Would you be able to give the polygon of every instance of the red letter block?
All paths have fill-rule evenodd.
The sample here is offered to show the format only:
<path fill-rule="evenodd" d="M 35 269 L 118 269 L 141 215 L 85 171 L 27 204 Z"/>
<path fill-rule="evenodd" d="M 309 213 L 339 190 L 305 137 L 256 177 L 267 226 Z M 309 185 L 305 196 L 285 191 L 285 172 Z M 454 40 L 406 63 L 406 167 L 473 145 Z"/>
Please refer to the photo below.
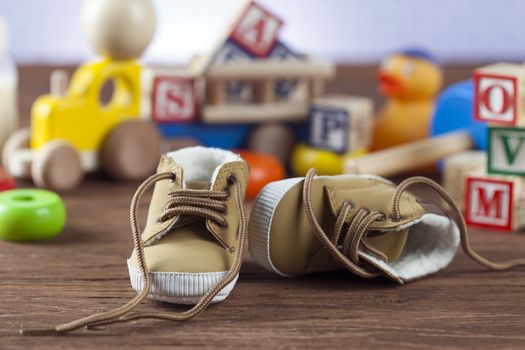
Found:
<path fill-rule="evenodd" d="M 525 80 L 525 66 L 516 64 L 505 64 L 501 63 L 480 68 L 475 71 L 473 76 L 475 93 L 474 98 L 474 118 L 481 121 L 505 125 L 524 125 L 525 121 L 525 117 L 524 113 L 525 103 L 523 87 Z"/>
<path fill-rule="evenodd" d="M 161 123 L 171 123 L 190 122 L 195 121 L 197 114 L 197 100 L 194 87 L 194 82 L 193 78 L 169 76 L 156 76 L 153 83 L 152 102 L 152 116 L 155 121 Z"/>
<path fill-rule="evenodd" d="M 251 2 L 233 29 L 230 39 L 254 56 L 263 58 L 269 55 L 277 39 L 278 32 L 283 24 L 282 20 L 255 2 Z"/>
<path fill-rule="evenodd" d="M 467 177 L 466 192 L 466 222 L 472 225 L 489 228 L 494 228 L 509 231 L 513 230 L 513 207 L 514 203 L 513 192 L 514 183 L 512 181 L 498 180 L 486 178 Z"/>

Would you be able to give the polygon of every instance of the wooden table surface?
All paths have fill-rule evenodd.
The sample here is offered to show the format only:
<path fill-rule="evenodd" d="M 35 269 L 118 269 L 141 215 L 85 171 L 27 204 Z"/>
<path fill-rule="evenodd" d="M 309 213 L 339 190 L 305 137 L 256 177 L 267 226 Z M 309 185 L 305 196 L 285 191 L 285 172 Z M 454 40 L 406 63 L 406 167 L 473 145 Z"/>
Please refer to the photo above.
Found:
<path fill-rule="evenodd" d="M 73 193 L 63 196 L 68 210 L 68 223 L 63 233 L 55 240 L 43 243 L 12 243 L 0 241 L 0 349 L 170 349 L 174 347 L 200 348 L 204 347 L 315 348 L 406 349 L 410 348 L 493 349 L 525 348 L 525 269 L 501 272 L 487 272 L 460 253 L 449 267 L 434 276 L 402 286 L 397 286 L 385 280 L 363 280 L 343 272 L 288 279 L 267 272 L 246 257 L 238 284 L 226 302 L 211 307 L 200 316 L 184 324 L 159 321 L 147 321 L 118 325 L 94 331 L 80 331 L 61 337 L 18 337 L 18 328 L 49 326 L 123 304 L 136 294 L 130 287 L 125 260 L 132 248 L 128 218 L 128 206 L 138 183 L 125 184 L 112 182 L 99 175 L 90 177 L 82 187 Z M 501 259 L 525 255 L 525 235 L 472 231 L 472 246 L 487 257 Z M 22 124 L 26 125 L 30 106 L 37 96 L 47 91 L 49 67 L 27 67 L 21 69 L 20 108 Z M 330 90 L 365 95 L 374 95 L 373 67 L 347 67 L 341 69 L 337 80 L 330 86 Z M 455 66 L 448 69 L 447 82 L 468 77 L 472 67 Z M 177 306 L 147 300 L 141 308 L 160 310 L 180 310 Z"/>

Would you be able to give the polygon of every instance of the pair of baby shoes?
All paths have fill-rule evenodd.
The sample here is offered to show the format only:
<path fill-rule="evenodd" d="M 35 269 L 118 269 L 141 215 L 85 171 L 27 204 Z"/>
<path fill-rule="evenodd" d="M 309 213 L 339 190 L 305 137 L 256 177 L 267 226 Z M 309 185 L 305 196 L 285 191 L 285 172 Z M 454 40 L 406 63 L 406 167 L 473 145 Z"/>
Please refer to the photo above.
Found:
<path fill-rule="evenodd" d="M 292 178 L 268 184 L 255 201 L 248 225 L 243 205 L 249 170 L 247 165 L 239 156 L 224 150 L 200 147 L 192 147 L 169 153 L 162 157 L 157 172 L 139 187 L 131 203 L 131 221 L 134 249 L 128 263 L 131 285 L 139 294 L 124 306 L 45 330 L 28 330 L 24 334 L 64 333 L 83 327 L 92 327 L 145 318 L 183 321 L 199 314 L 210 304 L 224 300 L 232 291 L 239 275 L 245 238 L 249 239 L 249 249 L 255 261 L 270 271 L 287 277 L 344 269 L 364 278 L 385 277 L 401 284 L 435 272 L 447 266 L 453 258 L 460 243 L 467 254 L 477 262 L 490 269 L 505 269 L 525 262 L 516 260 L 501 264 L 491 262 L 472 251 L 467 240 L 467 230 L 460 210 L 450 197 L 437 183 L 422 177 L 409 178 L 398 186 L 377 176 L 342 175 L 338 176 L 315 176 L 315 171 L 310 170 L 305 178 Z M 451 218 L 435 206 L 419 199 L 406 191 L 413 184 L 425 185 L 441 196 L 451 209 Z M 145 297 L 173 303 L 194 305 L 188 310 L 183 312 L 143 312 L 134 310 Z M 154 189 L 145 228 L 141 233 L 137 222 L 136 211 L 141 195 L 153 185 Z"/>

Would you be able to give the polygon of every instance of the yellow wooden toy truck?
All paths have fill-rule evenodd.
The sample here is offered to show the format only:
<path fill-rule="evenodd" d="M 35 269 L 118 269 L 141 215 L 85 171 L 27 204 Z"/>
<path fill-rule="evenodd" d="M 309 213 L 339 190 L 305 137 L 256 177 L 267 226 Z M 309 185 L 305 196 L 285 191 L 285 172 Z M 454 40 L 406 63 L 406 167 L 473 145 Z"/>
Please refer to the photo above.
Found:
<path fill-rule="evenodd" d="M 37 185 L 60 191 L 65 191 L 76 187 L 82 179 L 85 172 L 102 168 L 114 178 L 125 180 L 145 177 L 154 171 L 160 152 L 160 136 L 156 128 L 148 121 L 140 119 L 141 83 L 141 65 L 134 59 L 140 55 L 152 39 L 156 25 L 155 12 L 149 0 L 130 0 L 143 10 L 133 14 L 137 7 L 129 6 L 129 0 L 92 0 L 86 2 L 83 12 L 83 22 L 87 37 L 104 58 L 83 65 L 76 70 L 66 90 L 67 80 L 59 71 L 52 78 L 52 93 L 40 97 L 33 105 L 31 119 L 31 129 L 21 130 L 13 134 L 4 147 L 3 162 L 9 173 L 16 177 L 31 177 Z"/>

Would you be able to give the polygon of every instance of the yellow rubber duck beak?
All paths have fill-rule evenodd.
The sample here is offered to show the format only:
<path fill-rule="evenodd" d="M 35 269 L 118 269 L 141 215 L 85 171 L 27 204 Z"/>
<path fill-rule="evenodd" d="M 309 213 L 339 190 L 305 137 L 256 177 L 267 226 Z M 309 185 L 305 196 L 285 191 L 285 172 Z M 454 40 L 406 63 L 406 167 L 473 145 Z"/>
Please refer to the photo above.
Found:
<path fill-rule="evenodd" d="M 377 77 L 379 84 L 379 92 L 384 95 L 389 96 L 396 96 L 402 94 L 406 90 L 406 86 L 400 78 L 393 74 L 386 73 L 382 71 L 379 71 Z"/>
<path fill-rule="evenodd" d="M 439 66 L 427 60 L 415 57 L 411 57 L 400 54 L 394 54 L 385 58 L 382 62 L 377 75 L 379 93 L 386 97 L 398 99 L 432 99 L 438 92 L 442 83 L 442 73 Z"/>

